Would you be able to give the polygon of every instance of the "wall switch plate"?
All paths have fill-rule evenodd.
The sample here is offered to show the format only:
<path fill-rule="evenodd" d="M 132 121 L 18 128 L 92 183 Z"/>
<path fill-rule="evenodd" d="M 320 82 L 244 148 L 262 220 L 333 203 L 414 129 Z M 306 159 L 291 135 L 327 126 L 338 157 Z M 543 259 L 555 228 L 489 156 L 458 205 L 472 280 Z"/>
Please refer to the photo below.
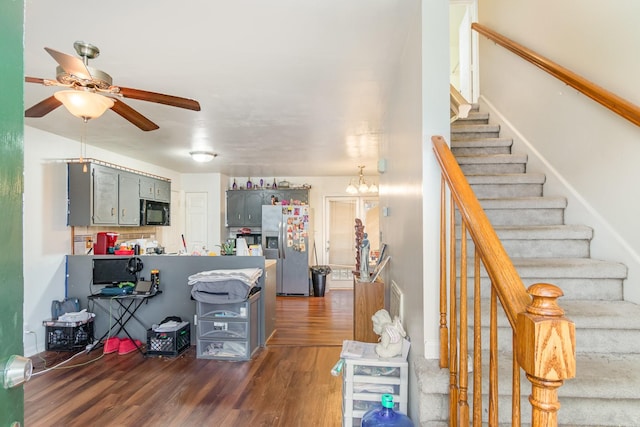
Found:
<path fill-rule="evenodd" d="M 383 216 L 386 217 L 390 216 L 390 208 L 388 207 L 383 207 L 382 210 Z"/>
<path fill-rule="evenodd" d="M 377 169 L 379 173 L 385 173 L 387 169 L 387 160 L 385 159 L 380 159 L 378 160 Z"/>

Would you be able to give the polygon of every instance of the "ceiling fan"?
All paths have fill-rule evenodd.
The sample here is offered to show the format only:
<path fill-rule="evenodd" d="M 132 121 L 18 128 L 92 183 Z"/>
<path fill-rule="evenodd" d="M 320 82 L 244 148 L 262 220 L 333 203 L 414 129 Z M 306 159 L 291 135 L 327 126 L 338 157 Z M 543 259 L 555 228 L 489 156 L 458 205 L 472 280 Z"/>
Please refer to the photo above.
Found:
<path fill-rule="evenodd" d="M 105 109 L 109 108 L 145 132 L 160 128 L 156 124 L 122 101 L 122 97 L 157 103 L 196 111 L 200 111 L 200 104 L 195 100 L 158 93 L 112 85 L 112 77 L 104 71 L 89 66 L 88 61 L 99 56 L 100 51 L 96 46 L 82 41 L 76 41 L 73 46 L 80 58 L 69 55 L 47 47 L 43 48 L 60 64 L 56 68 L 56 80 L 25 76 L 25 82 L 41 84 L 47 86 L 58 86 L 68 88 L 36 104 L 25 111 L 25 117 L 36 118 L 42 117 L 64 104 L 73 113 L 86 121 L 102 114 Z M 94 103 L 101 104 L 101 111 L 95 114 L 79 112 L 74 112 L 66 102 L 65 96 L 78 94 L 91 98 Z"/>

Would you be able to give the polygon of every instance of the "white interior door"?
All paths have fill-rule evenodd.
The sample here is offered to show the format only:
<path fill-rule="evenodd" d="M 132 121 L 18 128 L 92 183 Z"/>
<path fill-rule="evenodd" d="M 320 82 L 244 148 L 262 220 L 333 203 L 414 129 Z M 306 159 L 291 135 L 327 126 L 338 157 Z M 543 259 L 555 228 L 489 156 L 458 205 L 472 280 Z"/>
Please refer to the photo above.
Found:
<path fill-rule="evenodd" d="M 188 250 L 191 253 L 195 251 L 202 252 L 204 248 L 209 249 L 207 238 L 207 192 L 197 192 L 193 193 L 185 193 L 186 211 L 185 238 Z"/>

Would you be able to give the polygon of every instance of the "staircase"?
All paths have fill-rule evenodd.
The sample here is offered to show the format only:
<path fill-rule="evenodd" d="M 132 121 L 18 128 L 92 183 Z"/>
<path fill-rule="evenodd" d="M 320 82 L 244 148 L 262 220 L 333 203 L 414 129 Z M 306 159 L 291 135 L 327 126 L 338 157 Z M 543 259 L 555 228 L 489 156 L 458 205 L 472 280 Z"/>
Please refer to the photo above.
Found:
<path fill-rule="evenodd" d="M 577 375 L 559 388 L 559 398 L 562 406 L 558 416 L 559 424 L 566 426 L 640 426 L 640 306 L 622 300 L 627 268 L 620 263 L 591 259 L 590 244 L 594 230 L 584 225 L 564 224 L 564 210 L 568 202 L 562 197 L 547 197 L 543 196 L 544 174 L 527 173 L 527 156 L 511 152 L 512 140 L 500 137 L 499 125 L 489 124 L 489 115 L 475 110 L 467 118 L 456 121 L 451 128 L 451 148 L 468 180 L 513 262 L 525 285 L 543 282 L 559 285 L 565 295 L 558 301 L 576 327 Z M 445 426 L 448 422 L 448 370 L 439 368 L 436 360 L 417 362 L 416 369 L 420 394 L 420 426 Z M 499 348 L 505 361 L 500 362 L 500 393 L 510 393 L 511 333 L 505 316 L 499 320 Z M 530 406 L 527 400 L 531 387 L 523 375 L 522 418 L 523 425 L 528 425 L 531 418 Z M 510 395 L 499 396 L 500 424 L 510 425 Z M 483 299 L 489 295 L 489 281 L 485 274 L 481 279 Z M 488 329 L 482 331 L 484 349 L 488 348 Z M 483 325 L 489 325 L 489 315 L 487 311 L 483 316 Z M 488 370 L 485 366 L 482 373 L 486 381 Z M 483 412 L 486 423 L 486 403 Z M 488 386 L 484 385 L 485 399 Z"/>

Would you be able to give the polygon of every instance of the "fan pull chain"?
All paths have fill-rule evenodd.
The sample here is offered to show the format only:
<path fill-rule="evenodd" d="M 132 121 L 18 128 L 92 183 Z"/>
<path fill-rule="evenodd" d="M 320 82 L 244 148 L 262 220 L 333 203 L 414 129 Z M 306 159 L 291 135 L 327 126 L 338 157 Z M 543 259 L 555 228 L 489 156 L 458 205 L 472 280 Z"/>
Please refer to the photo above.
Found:
<path fill-rule="evenodd" d="M 87 166 L 85 162 L 83 157 L 86 157 L 86 134 L 87 120 L 83 120 L 83 124 L 81 137 L 80 152 L 80 161 L 83 165 L 83 172 L 86 173 L 87 171 Z"/>

